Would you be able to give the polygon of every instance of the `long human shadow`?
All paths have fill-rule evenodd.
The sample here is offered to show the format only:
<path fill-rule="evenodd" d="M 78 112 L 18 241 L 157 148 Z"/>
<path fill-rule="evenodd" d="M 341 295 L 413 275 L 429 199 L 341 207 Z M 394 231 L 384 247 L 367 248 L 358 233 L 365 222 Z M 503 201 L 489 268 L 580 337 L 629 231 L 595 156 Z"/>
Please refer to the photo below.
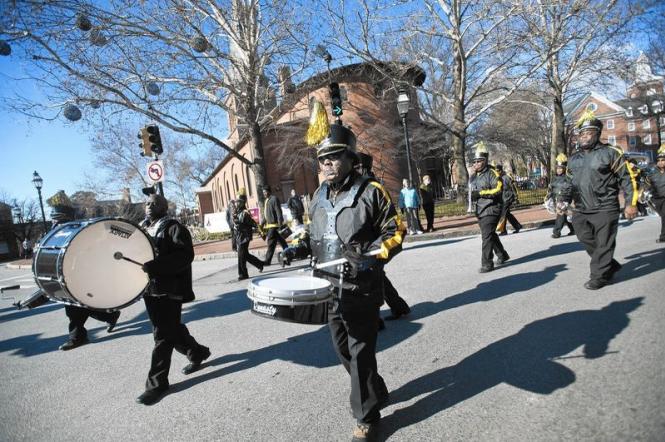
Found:
<path fill-rule="evenodd" d="M 665 269 L 665 248 L 658 248 L 625 257 L 628 261 L 623 264 L 623 268 L 616 274 L 615 282 L 625 281 L 637 278 Z"/>
<path fill-rule="evenodd" d="M 18 310 L 16 307 L 6 309 L 9 310 L 14 310 L 14 312 L 8 314 L 4 314 L 0 315 L 0 323 L 4 323 L 9 322 L 13 320 L 21 319 L 48 312 L 56 310 L 62 307 L 64 305 L 57 303 L 53 302 L 49 302 L 49 303 L 35 308 Z"/>
<path fill-rule="evenodd" d="M 625 329 L 630 321 L 628 314 L 641 306 L 643 297 L 614 302 L 598 310 L 583 310 L 565 313 L 533 322 L 522 328 L 518 333 L 493 343 L 467 357 L 455 365 L 440 369 L 410 382 L 391 392 L 392 404 L 398 404 L 420 396 L 426 395 L 411 405 L 399 409 L 382 419 L 380 440 L 385 440 L 400 429 L 423 421 L 436 414 L 503 383 L 531 392 L 545 395 L 566 387 L 575 382 L 575 373 L 557 360 L 578 357 L 597 359 L 607 354 L 610 341 Z M 583 345 L 582 355 L 564 356 Z"/>
<path fill-rule="evenodd" d="M 582 244 L 577 241 L 573 242 L 565 243 L 558 243 L 545 248 L 531 254 L 525 255 L 510 260 L 502 267 L 520 264 L 534 261 L 540 259 L 550 258 L 556 256 L 580 251 L 584 251 Z"/>
<path fill-rule="evenodd" d="M 459 238 L 438 240 L 426 240 L 426 243 L 424 239 L 422 242 L 420 241 L 415 245 L 411 246 L 412 242 L 408 242 L 409 246 L 404 248 L 402 252 L 403 253 L 422 248 L 434 247 L 438 246 L 454 244 L 455 243 L 465 241 L 471 238 L 468 237 Z"/>

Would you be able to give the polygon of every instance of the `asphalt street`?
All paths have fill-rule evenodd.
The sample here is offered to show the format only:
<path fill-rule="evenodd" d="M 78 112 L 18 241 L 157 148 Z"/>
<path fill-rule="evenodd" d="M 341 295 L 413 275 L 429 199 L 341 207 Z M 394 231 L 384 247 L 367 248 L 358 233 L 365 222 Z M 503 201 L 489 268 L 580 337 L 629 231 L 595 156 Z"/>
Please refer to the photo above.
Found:
<path fill-rule="evenodd" d="M 381 440 L 402 441 L 547 441 L 570 440 L 624 441 L 663 441 L 665 424 L 665 247 L 655 242 L 660 224 L 659 217 L 648 217 L 620 225 L 616 257 L 624 266 L 614 284 L 597 291 L 585 290 L 589 259 L 575 237 L 550 238 L 551 228 L 528 230 L 501 238 L 512 259 L 496 271 L 480 275 L 480 238 L 476 236 L 411 243 L 387 267 L 388 276 L 413 309 L 407 318 L 389 322 L 379 337 L 378 367 L 391 391 L 391 404 L 382 411 Z M 280 322 L 252 315 L 246 293 L 247 281 L 239 282 L 233 258 L 194 263 L 196 301 L 186 305 L 182 316 L 194 338 L 211 348 L 212 356 L 202 370 L 187 377 L 179 372 L 188 361 L 177 353 L 173 356 L 170 393 L 154 406 L 137 405 L 134 400 L 143 390 L 152 348 L 151 330 L 142 301 L 123 310 L 116 332 L 106 333 L 106 325 L 91 318 L 87 324 L 92 343 L 69 352 L 57 350 L 67 335 L 67 320 L 61 305 L 52 303 L 30 310 L 15 310 L 12 297 L 22 298 L 34 290 L 30 271 L 0 268 L 0 287 L 21 283 L 21 290 L 4 292 L 0 305 L 0 441 L 185 441 L 350 441 L 353 422 L 348 406 L 349 378 L 334 354 L 326 326 Z M 272 265 L 268 273 L 282 270 Z"/>

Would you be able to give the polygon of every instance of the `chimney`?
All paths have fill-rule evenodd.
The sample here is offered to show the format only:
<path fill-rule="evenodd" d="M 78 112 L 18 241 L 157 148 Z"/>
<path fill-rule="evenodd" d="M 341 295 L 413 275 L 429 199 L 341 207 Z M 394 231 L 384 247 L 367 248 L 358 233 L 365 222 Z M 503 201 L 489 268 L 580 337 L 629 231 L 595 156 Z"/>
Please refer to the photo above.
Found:
<path fill-rule="evenodd" d="M 288 94 L 295 92 L 295 87 L 291 80 L 291 75 L 289 66 L 284 65 L 279 68 L 278 78 L 280 86 L 280 92 L 282 99 Z"/>

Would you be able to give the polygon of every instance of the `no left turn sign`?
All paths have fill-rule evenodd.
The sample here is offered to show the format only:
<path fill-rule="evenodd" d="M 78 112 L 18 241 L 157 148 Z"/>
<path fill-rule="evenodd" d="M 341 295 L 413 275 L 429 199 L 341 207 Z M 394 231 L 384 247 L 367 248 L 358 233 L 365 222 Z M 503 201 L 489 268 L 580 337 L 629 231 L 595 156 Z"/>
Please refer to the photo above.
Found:
<path fill-rule="evenodd" d="M 155 183 L 162 182 L 164 177 L 164 171 L 163 162 L 160 160 L 150 162 L 147 166 L 147 173 L 148 179 Z"/>

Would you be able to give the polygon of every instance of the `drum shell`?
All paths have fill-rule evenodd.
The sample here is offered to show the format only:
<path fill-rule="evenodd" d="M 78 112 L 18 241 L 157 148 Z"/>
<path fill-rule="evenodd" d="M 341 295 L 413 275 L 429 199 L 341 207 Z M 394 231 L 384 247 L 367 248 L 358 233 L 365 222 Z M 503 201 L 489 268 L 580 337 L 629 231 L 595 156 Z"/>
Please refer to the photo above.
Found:
<path fill-rule="evenodd" d="M 94 290 L 80 290 L 72 292 L 71 281 L 67 282 L 67 260 L 74 261 L 70 247 L 80 233 L 85 232 L 84 237 L 102 226 L 109 226 L 110 230 L 125 227 L 125 230 L 132 230 L 131 236 L 137 234 L 133 241 L 138 240 L 141 245 L 142 260 L 150 260 L 155 258 L 154 247 L 151 240 L 136 224 L 121 218 L 97 218 L 66 223 L 59 225 L 47 233 L 42 239 L 34 254 L 32 268 L 36 283 L 48 298 L 54 301 L 100 311 L 113 311 L 126 307 L 139 299 L 148 284 L 148 278 L 140 270 L 141 278 L 146 278 L 139 289 L 135 284 L 130 294 L 120 293 L 116 300 L 115 292 L 112 299 L 93 296 L 99 294 Z M 113 250 L 106 246 L 99 250 L 83 248 L 88 258 L 91 254 L 105 257 L 107 265 L 128 265 L 135 266 L 128 271 L 136 273 L 137 269 L 134 264 L 130 264 L 125 261 L 120 262 L 113 259 L 114 250 L 121 245 L 115 244 L 110 245 L 99 243 L 97 247 L 101 245 L 113 247 Z M 103 286 L 117 284 L 119 279 L 117 274 L 113 277 L 92 279 L 91 283 Z M 82 258 L 80 267 L 84 267 L 86 260 Z M 80 248 L 80 244 L 75 244 L 73 248 Z M 88 227 L 93 228 L 86 232 Z"/>
<path fill-rule="evenodd" d="M 307 324 L 325 324 L 328 320 L 328 315 L 333 306 L 332 298 L 333 288 L 328 282 L 320 278 L 308 277 L 298 277 L 296 278 L 259 278 L 252 281 L 248 287 L 248 296 L 252 302 L 251 312 L 255 314 L 270 319 Z M 288 282 L 301 288 L 286 289 L 278 287 L 265 287 L 271 282 L 282 282 L 288 280 Z M 307 287 L 311 281 L 316 281 L 316 288 Z"/>

